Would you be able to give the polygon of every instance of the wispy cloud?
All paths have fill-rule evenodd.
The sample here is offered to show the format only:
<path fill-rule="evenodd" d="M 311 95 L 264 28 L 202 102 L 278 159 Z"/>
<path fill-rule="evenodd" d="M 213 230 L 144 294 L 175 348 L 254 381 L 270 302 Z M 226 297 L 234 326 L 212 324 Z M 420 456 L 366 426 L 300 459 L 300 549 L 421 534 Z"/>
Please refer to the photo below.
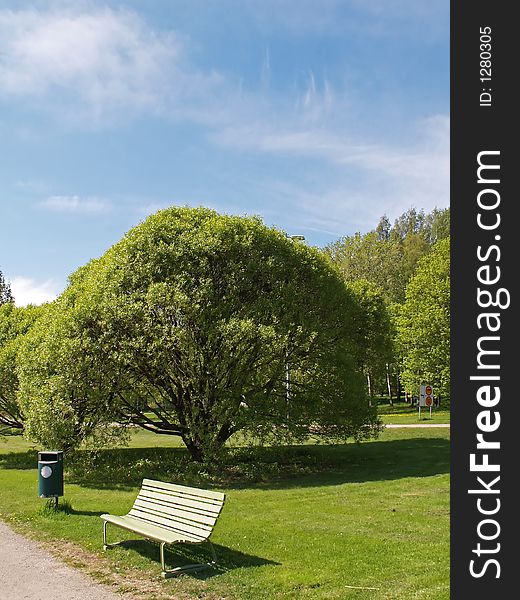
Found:
<path fill-rule="evenodd" d="M 86 215 L 98 215 L 107 213 L 112 207 L 110 203 L 104 200 L 93 198 L 82 198 L 75 195 L 73 196 L 52 196 L 41 202 L 41 206 L 46 209 L 54 212 L 71 213 Z"/>
<path fill-rule="evenodd" d="M 213 135 L 216 143 L 250 152 L 269 154 L 290 160 L 294 158 L 306 160 L 309 166 L 308 177 L 299 182 L 294 178 L 282 180 L 267 180 L 262 183 L 265 195 L 271 202 L 293 207 L 291 220 L 298 226 L 321 231 L 328 234 L 343 234 L 347 231 L 364 230 L 367 223 L 374 223 L 385 213 L 391 218 L 396 217 L 411 206 L 428 210 L 449 205 L 449 117 L 444 114 L 419 121 L 413 128 L 414 134 L 408 144 L 379 139 L 372 132 L 371 141 L 360 140 L 346 128 L 342 131 L 336 131 L 331 127 L 311 127 L 304 121 L 292 123 L 292 127 L 276 128 L 264 120 L 235 128 L 229 127 Z M 327 176 L 319 173 L 326 166 Z"/>
<path fill-rule="evenodd" d="M 384 212 L 392 218 L 413 205 L 427 210 L 449 204 L 449 116 L 440 114 L 414 123 L 410 113 L 385 118 L 386 105 L 356 89 L 355 80 L 302 68 L 280 87 L 276 53 L 266 47 L 259 59 L 259 72 L 254 84 L 241 82 L 239 75 L 223 77 L 216 70 L 200 69 L 189 61 L 189 40 L 174 31 L 155 30 L 137 13 L 127 10 L 85 8 L 89 3 L 64 3 L 60 9 L 0 11 L 0 98 L 19 98 L 39 108 L 82 121 L 110 122 L 130 115 L 150 113 L 200 126 L 215 147 L 235 153 L 249 153 L 273 159 L 274 170 L 249 183 L 266 193 L 262 213 L 282 214 L 289 205 L 296 226 L 338 235 L 373 224 Z M 394 3 L 328 0 L 318 11 L 312 0 L 267 2 L 245 2 L 257 23 L 265 27 L 277 6 L 275 28 L 283 27 L 297 35 L 342 30 L 364 26 L 385 32 L 394 24 L 393 35 L 400 35 L 407 19 L 428 23 L 433 19 L 442 30 L 446 8 L 431 8 L 432 4 L 401 0 Z M 103 199 L 74 196 L 51 196 L 41 203 L 46 210 L 99 216 L 111 209 L 111 203 Z M 160 200 L 149 198 L 137 210 L 144 216 L 164 206 Z M 236 187 L 240 175 L 235 170 L 224 185 Z M 384 120 L 385 132 L 377 127 Z M 282 158 L 287 169 L 281 174 Z M 308 177 L 299 178 L 304 169 Z M 345 69 L 353 68 L 346 60 Z M 423 32 L 423 26 L 412 30 Z"/>
<path fill-rule="evenodd" d="M 13 278 L 10 282 L 11 289 L 15 299 L 16 306 L 25 306 L 29 304 L 34 304 L 38 305 L 47 302 L 53 301 L 59 295 L 60 291 L 59 287 L 54 280 L 50 280 L 39 282 L 27 277 L 18 276 Z"/>
<path fill-rule="evenodd" d="M 155 112 L 180 110 L 184 98 L 193 99 L 207 91 L 219 78 L 214 72 L 206 74 L 190 68 L 181 39 L 172 32 L 163 33 L 153 30 L 136 14 L 130 11 L 105 9 L 77 10 L 70 8 L 59 12 L 29 9 L 18 11 L 0 10 L 0 97 L 15 96 L 27 99 L 35 99 L 48 111 L 53 104 L 43 102 L 51 96 L 61 112 L 70 105 L 69 118 L 74 113 L 81 118 L 100 119 L 108 113 L 113 116 L 121 112 Z"/>

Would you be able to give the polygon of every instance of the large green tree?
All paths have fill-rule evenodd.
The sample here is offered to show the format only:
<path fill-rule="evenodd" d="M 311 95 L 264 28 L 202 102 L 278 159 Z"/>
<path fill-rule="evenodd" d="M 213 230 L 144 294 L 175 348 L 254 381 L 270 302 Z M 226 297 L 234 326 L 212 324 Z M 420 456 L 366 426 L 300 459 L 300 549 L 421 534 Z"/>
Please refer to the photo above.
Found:
<path fill-rule="evenodd" d="M 69 450 L 87 439 L 94 437 L 103 443 L 109 438 L 118 437 L 125 432 L 114 425 L 115 406 L 114 399 L 116 393 L 103 373 L 104 364 L 100 364 L 100 358 L 93 350 L 93 342 L 82 332 L 83 319 L 90 319 L 89 314 L 81 303 L 77 303 L 73 289 L 69 289 L 62 296 L 50 304 L 40 317 L 20 340 L 16 360 L 16 370 L 19 380 L 17 400 L 24 419 L 24 434 L 30 439 L 46 446 Z M 85 273 L 84 267 L 76 273 L 72 280 L 78 282 Z"/>
<path fill-rule="evenodd" d="M 195 460 L 206 460 L 216 455 L 234 432 L 245 431 L 254 436 L 304 437 L 312 426 L 315 433 L 340 439 L 369 435 L 377 428 L 376 417 L 367 405 L 354 340 L 356 300 L 320 253 L 253 218 L 222 216 L 208 209 L 172 208 L 160 211 L 135 228 L 101 257 L 75 273 L 69 286 L 25 348 L 20 395 L 27 414 L 38 424 L 30 432 L 41 439 L 53 419 L 52 413 L 43 423 L 40 408 L 51 398 L 79 429 L 62 432 L 70 444 L 88 434 L 103 415 L 159 433 L 180 435 Z"/>
<path fill-rule="evenodd" d="M 419 385 L 427 383 L 432 384 L 436 392 L 445 397 L 449 396 L 450 382 L 450 239 L 446 238 L 434 245 L 431 252 L 420 260 L 417 271 L 407 287 L 406 300 L 397 319 L 398 327 L 398 344 L 401 349 L 403 365 L 402 379 L 407 389 L 418 394 Z"/>

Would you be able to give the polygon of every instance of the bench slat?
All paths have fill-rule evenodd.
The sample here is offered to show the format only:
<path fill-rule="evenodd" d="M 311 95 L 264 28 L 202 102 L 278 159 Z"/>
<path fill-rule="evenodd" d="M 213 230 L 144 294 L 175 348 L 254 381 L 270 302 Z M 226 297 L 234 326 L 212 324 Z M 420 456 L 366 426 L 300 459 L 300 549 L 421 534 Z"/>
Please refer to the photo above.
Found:
<path fill-rule="evenodd" d="M 208 516 L 182 509 L 172 506 L 150 501 L 139 496 L 134 503 L 133 507 L 145 509 L 150 512 L 159 514 L 162 516 L 169 516 L 182 519 L 191 522 L 200 523 L 211 528 L 215 524 L 217 517 L 215 516 Z"/>
<path fill-rule="evenodd" d="M 198 497 L 213 499 L 222 502 L 224 501 L 225 497 L 224 493 L 207 490 L 163 482 L 148 479 L 144 479 L 142 485 L 156 488 L 166 490 L 188 494 Z"/>
<path fill-rule="evenodd" d="M 146 538 L 170 544 L 177 542 L 185 541 L 193 543 L 199 543 L 199 539 L 194 537 L 185 535 L 181 533 L 166 529 L 144 520 L 133 517 L 127 515 L 123 516 L 118 516 L 105 514 L 100 517 L 106 521 L 128 530 L 139 534 Z"/>
<path fill-rule="evenodd" d="M 218 500 L 201 496 L 196 496 L 192 494 L 188 494 L 177 491 L 163 489 L 152 486 L 143 485 L 140 492 L 147 492 L 160 494 L 167 498 L 178 498 L 184 501 L 198 502 L 202 505 L 219 507 L 223 505 L 223 500 Z"/>
<path fill-rule="evenodd" d="M 222 508 L 222 504 L 214 504 L 197 501 L 151 490 L 149 489 L 142 489 L 139 494 L 140 497 L 152 500 L 157 500 L 171 506 L 175 505 L 181 507 L 189 507 L 198 511 L 200 511 L 204 514 L 218 516 Z"/>
<path fill-rule="evenodd" d="M 170 519 L 153 514 L 147 512 L 133 507 L 127 515 L 135 518 L 144 520 L 150 523 L 163 527 L 168 530 L 177 532 L 198 538 L 202 541 L 209 537 L 212 528 L 205 529 L 200 526 L 194 526 L 183 523 L 179 521 L 174 521 Z"/>

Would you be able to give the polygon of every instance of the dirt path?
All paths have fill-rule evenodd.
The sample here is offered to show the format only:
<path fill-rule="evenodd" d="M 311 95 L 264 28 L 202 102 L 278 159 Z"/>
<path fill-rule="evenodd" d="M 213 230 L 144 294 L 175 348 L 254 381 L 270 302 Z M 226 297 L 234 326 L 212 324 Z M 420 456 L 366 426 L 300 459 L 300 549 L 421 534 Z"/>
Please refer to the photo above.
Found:
<path fill-rule="evenodd" d="M 386 424 L 384 428 L 433 428 L 437 427 L 444 428 L 450 428 L 450 424 L 421 424 Z"/>
<path fill-rule="evenodd" d="M 5 600 L 121 600 L 122 596 L 113 592 L 107 587 L 95 582 L 86 575 L 64 564 L 44 551 L 37 543 L 14 532 L 4 523 L 0 521 L 0 599 Z"/>

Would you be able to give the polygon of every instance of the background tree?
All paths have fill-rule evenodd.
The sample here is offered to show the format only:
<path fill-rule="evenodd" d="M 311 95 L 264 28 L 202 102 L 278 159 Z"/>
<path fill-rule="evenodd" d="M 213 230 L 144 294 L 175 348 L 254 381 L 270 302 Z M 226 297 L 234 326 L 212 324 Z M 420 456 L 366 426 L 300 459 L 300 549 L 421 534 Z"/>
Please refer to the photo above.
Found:
<path fill-rule="evenodd" d="M 40 306 L 15 307 L 13 302 L 9 302 L 0 306 L 0 427 L 23 429 L 24 423 L 23 414 L 20 410 L 17 399 L 18 387 L 18 378 L 16 368 L 17 357 L 22 338 L 28 331 L 44 308 Z"/>
<path fill-rule="evenodd" d="M 428 383 L 432 384 L 437 394 L 441 394 L 445 397 L 449 396 L 450 382 L 450 239 L 446 238 L 436 243 L 429 254 L 421 259 L 416 273 L 407 287 L 406 298 L 398 319 L 398 341 L 403 357 L 402 379 L 406 387 L 413 392 L 417 392 L 421 384 Z"/>
<path fill-rule="evenodd" d="M 14 297 L 13 297 L 9 283 L 5 281 L 2 271 L 0 269 L 0 305 L 8 303 L 14 303 Z"/>
<path fill-rule="evenodd" d="M 429 214 L 411 208 L 395 220 L 392 227 L 387 216 L 383 215 L 375 229 L 364 234 L 357 233 L 351 236 L 346 236 L 327 246 L 324 251 L 340 271 L 347 283 L 361 279 L 365 279 L 375 284 L 382 290 L 387 303 L 404 302 L 406 286 L 415 272 L 419 260 L 430 251 L 433 244 L 449 235 L 450 209 L 435 209 Z"/>
<path fill-rule="evenodd" d="M 354 293 L 358 307 L 354 337 L 358 353 L 359 366 L 365 375 L 367 382 L 369 401 L 371 405 L 374 395 L 374 382 L 377 377 L 385 379 L 393 356 L 392 327 L 391 321 L 383 295 L 380 289 L 373 283 L 360 279 L 350 284 L 349 289 Z"/>
<path fill-rule="evenodd" d="M 387 301 L 404 296 L 404 290 L 406 283 L 406 277 L 401 267 L 403 259 L 403 250 L 401 241 L 387 239 L 383 230 L 378 232 L 372 231 L 365 234 L 356 233 L 355 235 L 342 238 L 324 249 L 325 253 L 332 261 L 339 270 L 344 280 L 348 284 L 362 279 L 371 282 L 381 289 Z"/>
<path fill-rule="evenodd" d="M 383 215 L 375 229 L 364 234 L 357 233 L 340 239 L 325 248 L 324 253 L 339 271 L 347 285 L 362 279 L 370 281 L 381 290 L 393 325 L 393 355 L 387 363 L 385 377 L 382 378 L 380 373 L 374 372 L 374 380 L 369 387 L 373 390 L 384 391 L 385 386 L 391 403 L 394 388 L 399 399 L 401 390 L 400 374 L 403 363 L 400 340 L 396 339 L 397 323 L 396 316 L 405 300 L 407 286 L 416 272 L 420 260 L 430 252 L 433 244 L 449 236 L 450 213 L 449 209 L 435 209 L 429 213 L 412 207 L 397 218 L 392 226 L 387 215 Z"/>
<path fill-rule="evenodd" d="M 74 275 L 47 323 L 43 322 L 26 347 L 20 390 L 33 437 L 46 435 L 40 409 L 51 397 L 59 399 L 58 407 L 72 423 L 80 424 L 79 413 L 107 417 L 117 408 L 119 421 L 134 423 L 154 432 L 180 436 L 195 460 L 205 460 L 216 455 L 234 432 L 245 431 L 254 436 L 306 437 L 312 424 L 315 433 L 340 439 L 350 436 L 363 437 L 378 429 L 375 414 L 367 407 L 353 334 L 355 329 L 356 300 L 318 250 L 288 240 L 283 233 L 265 227 L 259 219 L 223 216 L 207 209 L 172 208 L 157 213 L 132 230 L 105 254 Z M 83 420 L 87 427 L 61 432 L 80 440 L 96 424 Z M 290 369 L 290 395 L 287 394 L 286 367 Z"/>

